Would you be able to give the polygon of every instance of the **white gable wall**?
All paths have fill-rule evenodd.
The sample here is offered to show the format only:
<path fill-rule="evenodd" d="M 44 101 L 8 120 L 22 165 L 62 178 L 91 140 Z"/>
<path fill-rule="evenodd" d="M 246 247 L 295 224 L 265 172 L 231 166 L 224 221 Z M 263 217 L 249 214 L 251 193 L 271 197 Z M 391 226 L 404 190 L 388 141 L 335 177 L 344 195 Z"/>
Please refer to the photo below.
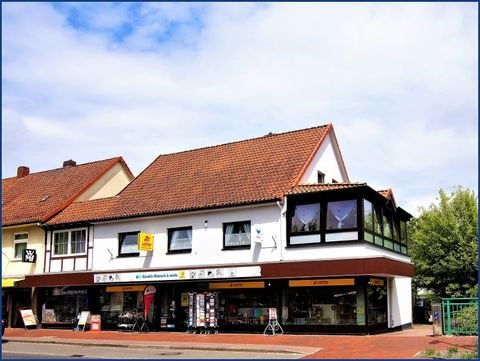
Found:
<path fill-rule="evenodd" d="M 347 175 L 341 165 L 340 156 L 336 149 L 333 136 L 329 133 L 324 140 L 309 166 L 308 167 L 300 181 L 300 184 L 307 184 L 318 183 L 318 171 L 319 171 L 325 174 L 325 183 L 331 183 L 333 178 L 338 182 L 343 182 L 347 181 Z"/>

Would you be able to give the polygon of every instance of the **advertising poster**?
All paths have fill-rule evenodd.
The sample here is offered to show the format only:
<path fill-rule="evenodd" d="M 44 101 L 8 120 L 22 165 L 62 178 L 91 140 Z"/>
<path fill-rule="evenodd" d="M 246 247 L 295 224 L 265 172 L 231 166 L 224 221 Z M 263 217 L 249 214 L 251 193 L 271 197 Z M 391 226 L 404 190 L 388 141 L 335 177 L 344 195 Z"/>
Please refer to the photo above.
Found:
<path fill-rule="evenodd" d="M 150 306 L 154 298 L 154 296 L 156 292 L 156 288 L 153 286 L 149 286 L 145 288 L 144 293 L 144 319 L 146 320 Z"/>

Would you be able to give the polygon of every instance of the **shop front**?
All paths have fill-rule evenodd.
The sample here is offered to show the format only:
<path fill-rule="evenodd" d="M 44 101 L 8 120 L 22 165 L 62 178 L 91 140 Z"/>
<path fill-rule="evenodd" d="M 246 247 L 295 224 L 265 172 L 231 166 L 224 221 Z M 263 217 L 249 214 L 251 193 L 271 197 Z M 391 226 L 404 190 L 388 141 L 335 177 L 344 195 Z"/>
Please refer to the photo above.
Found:
<path fill-rule="evenodd" d="M 369 334 L 388 330 L 392 310 L 388 302 L 399 302 L 396 298 L 401 289 L 389 294 L 396 274 L 408 280 L 412 273 L 411 265 L 389 259 L 376 258 L 354 260 L 310 262 L 289 262 L 224 268 L 145 271 L 104 274 L 89 273 L 65 278 L 75 285 L 46 287 L 49 282 L 60 282 L 51 276 L 27 276 L 26 285 L 37 285 L 37 315 L 44 326 L 74 326 L 80 312 L 85 311 L 101 315 L 102 329 L 112 329 L 121 330 L 129 315 L 145 320 L 150 331 L 185 331 L 192 327 L 192 295 L 198 297 L 196 305 L 200 305 L 214 294 L 215 299 L 206 312 L 215 319 L 215 329 L 221 332 L 263 332 L 269 320 L 269 310 L 274 308 L 285 332 L 298 333 Z M 147 305 L 145 294 L 147 287 L 151 291 Z M 336 276 L 328 276 L 334 268 L 339 270 Z M 200 324 L 203 311 L 196 308 Z"/>

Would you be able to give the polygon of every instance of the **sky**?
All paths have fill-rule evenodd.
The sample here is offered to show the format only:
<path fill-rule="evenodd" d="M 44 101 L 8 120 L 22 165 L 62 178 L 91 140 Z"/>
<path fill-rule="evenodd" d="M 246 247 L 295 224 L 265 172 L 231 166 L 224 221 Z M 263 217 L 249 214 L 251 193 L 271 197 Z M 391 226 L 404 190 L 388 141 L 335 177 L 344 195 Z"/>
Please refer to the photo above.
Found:
<path fill-rule="evenodd" d="M 18 165 L 26 165 L 34 172 L 61 167 L 64 160 L 74 159 L 78 164 L 122 155 L 136 176 L 159 155 L 207 146 L 332 123 L 351 182 L 366 182 L 376 190 L 392 188 L 398 205 L 415 215 L 435 201 L 441 188 L 448 192 L 458 185 L 478 191 L 478 3 L 468 3 L 205 3 L 136 2 L 132 3 L 14 3 L 2 2 L 2 178 L 15 176 Z"/>

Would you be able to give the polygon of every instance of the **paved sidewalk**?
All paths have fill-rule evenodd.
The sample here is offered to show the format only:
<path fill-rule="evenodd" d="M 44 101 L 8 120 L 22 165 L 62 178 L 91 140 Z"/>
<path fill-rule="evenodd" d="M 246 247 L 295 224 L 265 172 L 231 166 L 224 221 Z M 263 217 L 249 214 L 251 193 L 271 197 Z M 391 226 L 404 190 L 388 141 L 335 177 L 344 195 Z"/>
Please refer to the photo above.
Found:
<path fill-rule="evenodd" d="M 184 349 L 250 351 L 272 353 L 272 358 L 281 358 L 281 354 L 294 353 L 298 354 L 304 358 L 333 359 L 356 359 L 369 358 L 398 359 L 415 358 L 416 354 L 427 349 L 446 350 L 451 346 L 455 346 L 460 350 L 473 350 L 475 341 L 478 337 L 468 336 L 453 337 L 449 336 L 432 336 L 432 326 L 426 325 L 420 325 L 408 330 L 377 335 L 362 336 L 324 335 L 290 335 L 265 336 L 261 334 L 214 334 L 210 335 L 190 334 L 178 332 L 151 332 L 147 333 L 111 331 L 91 332 L 75 332 L 71 330 L 45 329 L 26 330 L 22 329 L 6 329 L 3 339 L 10 342 L 21 341 L 45 343 L 91 344 L 124 347 L 150 347 Z"/>

